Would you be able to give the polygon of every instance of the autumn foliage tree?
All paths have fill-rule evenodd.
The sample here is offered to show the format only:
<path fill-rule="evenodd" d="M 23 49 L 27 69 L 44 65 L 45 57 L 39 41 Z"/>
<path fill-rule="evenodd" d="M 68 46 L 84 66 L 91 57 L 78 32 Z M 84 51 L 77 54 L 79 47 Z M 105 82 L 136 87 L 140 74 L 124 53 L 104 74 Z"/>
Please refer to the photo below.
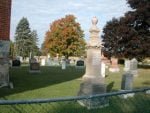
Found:
<path fill-rule="evenodd" d="M 65 17 L 57 20 L 53 22 L 50 26 L 50 28 L 48 32 L 46 33 L 45 40 L 42 46 L 43 50 L 47 53 L 49 53 L 54 56 L 55 55 L 57 54 L 66 56 L 68 58 L 70 56 L 79 56 L 83 54 L 85 50 L 85 43 L 83 31 L 82 31 L 79 23 L 75 21 L 76 18 L 72 15 L 66 15 Z"/>
<path fill-rule="evenodd" d="M 134 9 L 134 10 L 127 12 L 124 17 L 122 17 L 118 19 L 113 18 L 111 21 L 107 22 L 107 23 L 103 30 L 104 34 L 102 37 L 103 37 L 104 47 L 104 52 L 107 56 L 111 56 L 124 58 L 128 58 L 130 59 L 134 57 L 140 60 L 144 59 L 146 57 L 150 57 L 150 49 L 150 15 L 149 11 L 150 7 L 150 2 L 147 0 L 128 0 L 129 5 Z"/>

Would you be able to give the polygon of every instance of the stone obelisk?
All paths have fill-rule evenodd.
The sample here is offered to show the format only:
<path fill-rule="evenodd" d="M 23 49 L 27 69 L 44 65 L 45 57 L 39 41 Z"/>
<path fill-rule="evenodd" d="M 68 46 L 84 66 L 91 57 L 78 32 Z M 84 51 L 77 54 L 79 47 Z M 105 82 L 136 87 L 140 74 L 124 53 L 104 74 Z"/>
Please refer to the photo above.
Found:
<path fill-rule="evenodd" d="M 104 77 L 102 77 L 101 72 L 101 49 L 102 45 L 101 44 L 101 40 L 99 34 L 100 31 L 98 27 L 96 26 L 98 22 L 98 19 L 95 17 L 93 17 L 92 21 L 92 25 L 89 31 L 90 33 L 90 39 L 87 45 L 87 53 L 86 66 L 86 70 L 85 74 L 82 78 L 82 82 L 80 86 L 80 89 L 78 95 L 82 96 L 87 95 L 92 95 L 104 93 L 106 92 L 106 88 L 104 82 Z M 80 104 L 89 107 L 96 107 L 100 106 L 105 102 L 100 99 L 96 100 L 94 100 L 94 102 L 90 100 L 79 101 Z"/>

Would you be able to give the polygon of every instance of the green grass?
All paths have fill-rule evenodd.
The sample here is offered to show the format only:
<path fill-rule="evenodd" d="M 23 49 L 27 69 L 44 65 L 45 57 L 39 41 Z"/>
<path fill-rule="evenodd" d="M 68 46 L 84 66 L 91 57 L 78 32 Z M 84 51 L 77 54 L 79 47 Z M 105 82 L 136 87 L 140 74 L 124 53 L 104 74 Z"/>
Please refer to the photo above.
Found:
<path fill-rule="evenodd" d="M 66 70 L 61 70 L 61 67 L 41 67 L 41 73 L 33 74 L 29 73 L 29 67 L 25 66 L 23 66 L 19 68 L 12 68 L 10 71 L 10 80 L 14 85 L 14 89 L 11 89 L 7 87 L 3 88 L 0 89 L 0 99 L 12 100 L 25 99 L 50 98 L 63 97 L 72 96 L 76 96 L 79 89 L 80 88 L 81 78 L 84 75 L 85 71 L 84 69 L 77 69 L 74 67 L 69 67 L 68 66 Z M 135 95 L 134 98 L 125 99 L 121 99 L 117 97 L 118 96 L 109 99 L 109 107 L 104 108 L 100 109 L 94 109 L 88 110 L 84 107 L 80 106 L 76 101 L 68 102 L 47 103 L 43 104 L 37 104 L 15 105 L 6 105 L 0 106 L 0 113 L 101 113 L 149 113 L 150 109 L 149 107 L 150 105 L 150 95 L 140 94 L 139 95 Z M 150 69 L 139 68 L 139 76 L 135 78 L 134 79 L 133 87 L 136 88 L 150 87 Z M 121 80 L 121 79 L 123 72 L 123 66 L 120 66 L 120 72 L 114 73 L 109 72 L 107 71 L 106 83 L 107 85 L 113 82 L 112 86 L 112 90 L 117 91 L 115 90 L 120 90 Z"/>
<path fill-rule="evenodd" d="M 79 78 L 84 74 L 84 70 L 78 70 L 73 67 L 68 67 L 67 70 L 61 70 L 61 68 L 59 67 L 41 67 L 41 73 L 33 74 L 34 73 L 29 73 L 29 71 L 28 67 L 22 67 L 18 68 L 12 68 L 10 71 L 10 81 L 12 81 L 14 85 L 14 89 L 4 88 L 0 89 L 0 96 L 1 98 L 14 99 L 21 99 L 40 98 L 49 98 L 54 97 L 65 96 L 76 95 L 79 88 L 80 82 L 81 81 L 77 79 Z"/>
<path fill-rule="evenodd" d="M 77 69 L 74 67 L 69 67 L 68 66 L 66 70 L 61 70 L 61 67 L 41 67 L 41 73 L 34 74 L 29 73 L 29 67 L 25 66 L 18 68 L 12 68 L 10 71 L 10 81 L 12 81 L 14 85 L 14 89 L 6 88 L 8 87 L 2 88 L 0 90 L 0 99 L 24 99 L 43 98 L 52 98 L 57 97 L 72 96 L 76 96 L 80 86 L 81 81 L 81 77 L 84 75 L 85 71 L 84 69 Z M 133 87 L 135 88 L 139 88 L 146 87 L 150 86 L 150 69 L 144 69 L 140 68 L 139 71 L 139 76 L 135 78 L 134 77 L 134 82 Z M 106 83 L 107 85 L 111 83 L 112 82 L 114 82 L 112 89 L 113 90 L 119 90 L 121 85 L 121 78 L 123 71 L 123 66 L 120 66 L 120 72 L 114 73 L 113 73 L 107 71 Z"/>
<path fill-rule="evenodd" d="M 149 113 L 150 109 L 150 95 L 140 94 L 136 94 L 133 98 L 123 99 L 122 99 L 117 96 L 116 96 L 109 98 L 109 106 L 102 108 L 92 109 L 88 109 L 79 105 L 76 101 L 65 102 L 47 103 L 42 104 L 36 103 L 38 104 L 32 104 L 10 105 L 6 105 L 0 106 L 0 113 Z"/>

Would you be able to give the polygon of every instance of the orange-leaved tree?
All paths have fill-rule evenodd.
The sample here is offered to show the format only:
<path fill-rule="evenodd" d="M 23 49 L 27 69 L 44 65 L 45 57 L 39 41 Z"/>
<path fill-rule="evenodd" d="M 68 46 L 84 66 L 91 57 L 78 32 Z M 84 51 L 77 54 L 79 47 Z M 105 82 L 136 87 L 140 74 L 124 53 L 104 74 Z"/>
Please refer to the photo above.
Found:
<path fill-rule="evenodd" d="M 53 22 L 50 26 L 50 27 L 49 31 L 47 31 L 43 45 L 43 50 L 49 53 L 53 56 L 57 54 L 66 56 L 68 58 L 70 56 L 80 56 L 84 54 L 85 52 L 85 43 L 83 31 L 81 28 L 79 23 L 75 21 L 75 16 L 71 15 L 66 15 L 65 17 L 57 20 Z"/>

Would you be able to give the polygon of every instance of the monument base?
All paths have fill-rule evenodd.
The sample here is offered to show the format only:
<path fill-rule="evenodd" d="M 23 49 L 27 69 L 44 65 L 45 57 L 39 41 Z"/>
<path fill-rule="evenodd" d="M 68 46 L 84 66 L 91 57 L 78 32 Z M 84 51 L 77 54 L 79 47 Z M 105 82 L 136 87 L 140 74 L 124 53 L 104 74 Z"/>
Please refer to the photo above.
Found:
<path fill-rule="evenodd" d="M 101 83 L 104 83 L 100 81 L 102 81 L 102 78 L 96 77 L 98 78 L 93 78 L 83 77 L 83 81 L 80 86 L 80 89 L 78 93 L 78 96 L 90 96 L 98 94 L 102 94 L 106 92 L 106 85 Z M 88 109 L 99 108 L 105 107 L 109 105 L 108 100 L 106 97 L 98 97 L 94 98 L 86 99 L 78 101 L 78 103 L 82 106 L 84 106 L 88 108 Z"/>

